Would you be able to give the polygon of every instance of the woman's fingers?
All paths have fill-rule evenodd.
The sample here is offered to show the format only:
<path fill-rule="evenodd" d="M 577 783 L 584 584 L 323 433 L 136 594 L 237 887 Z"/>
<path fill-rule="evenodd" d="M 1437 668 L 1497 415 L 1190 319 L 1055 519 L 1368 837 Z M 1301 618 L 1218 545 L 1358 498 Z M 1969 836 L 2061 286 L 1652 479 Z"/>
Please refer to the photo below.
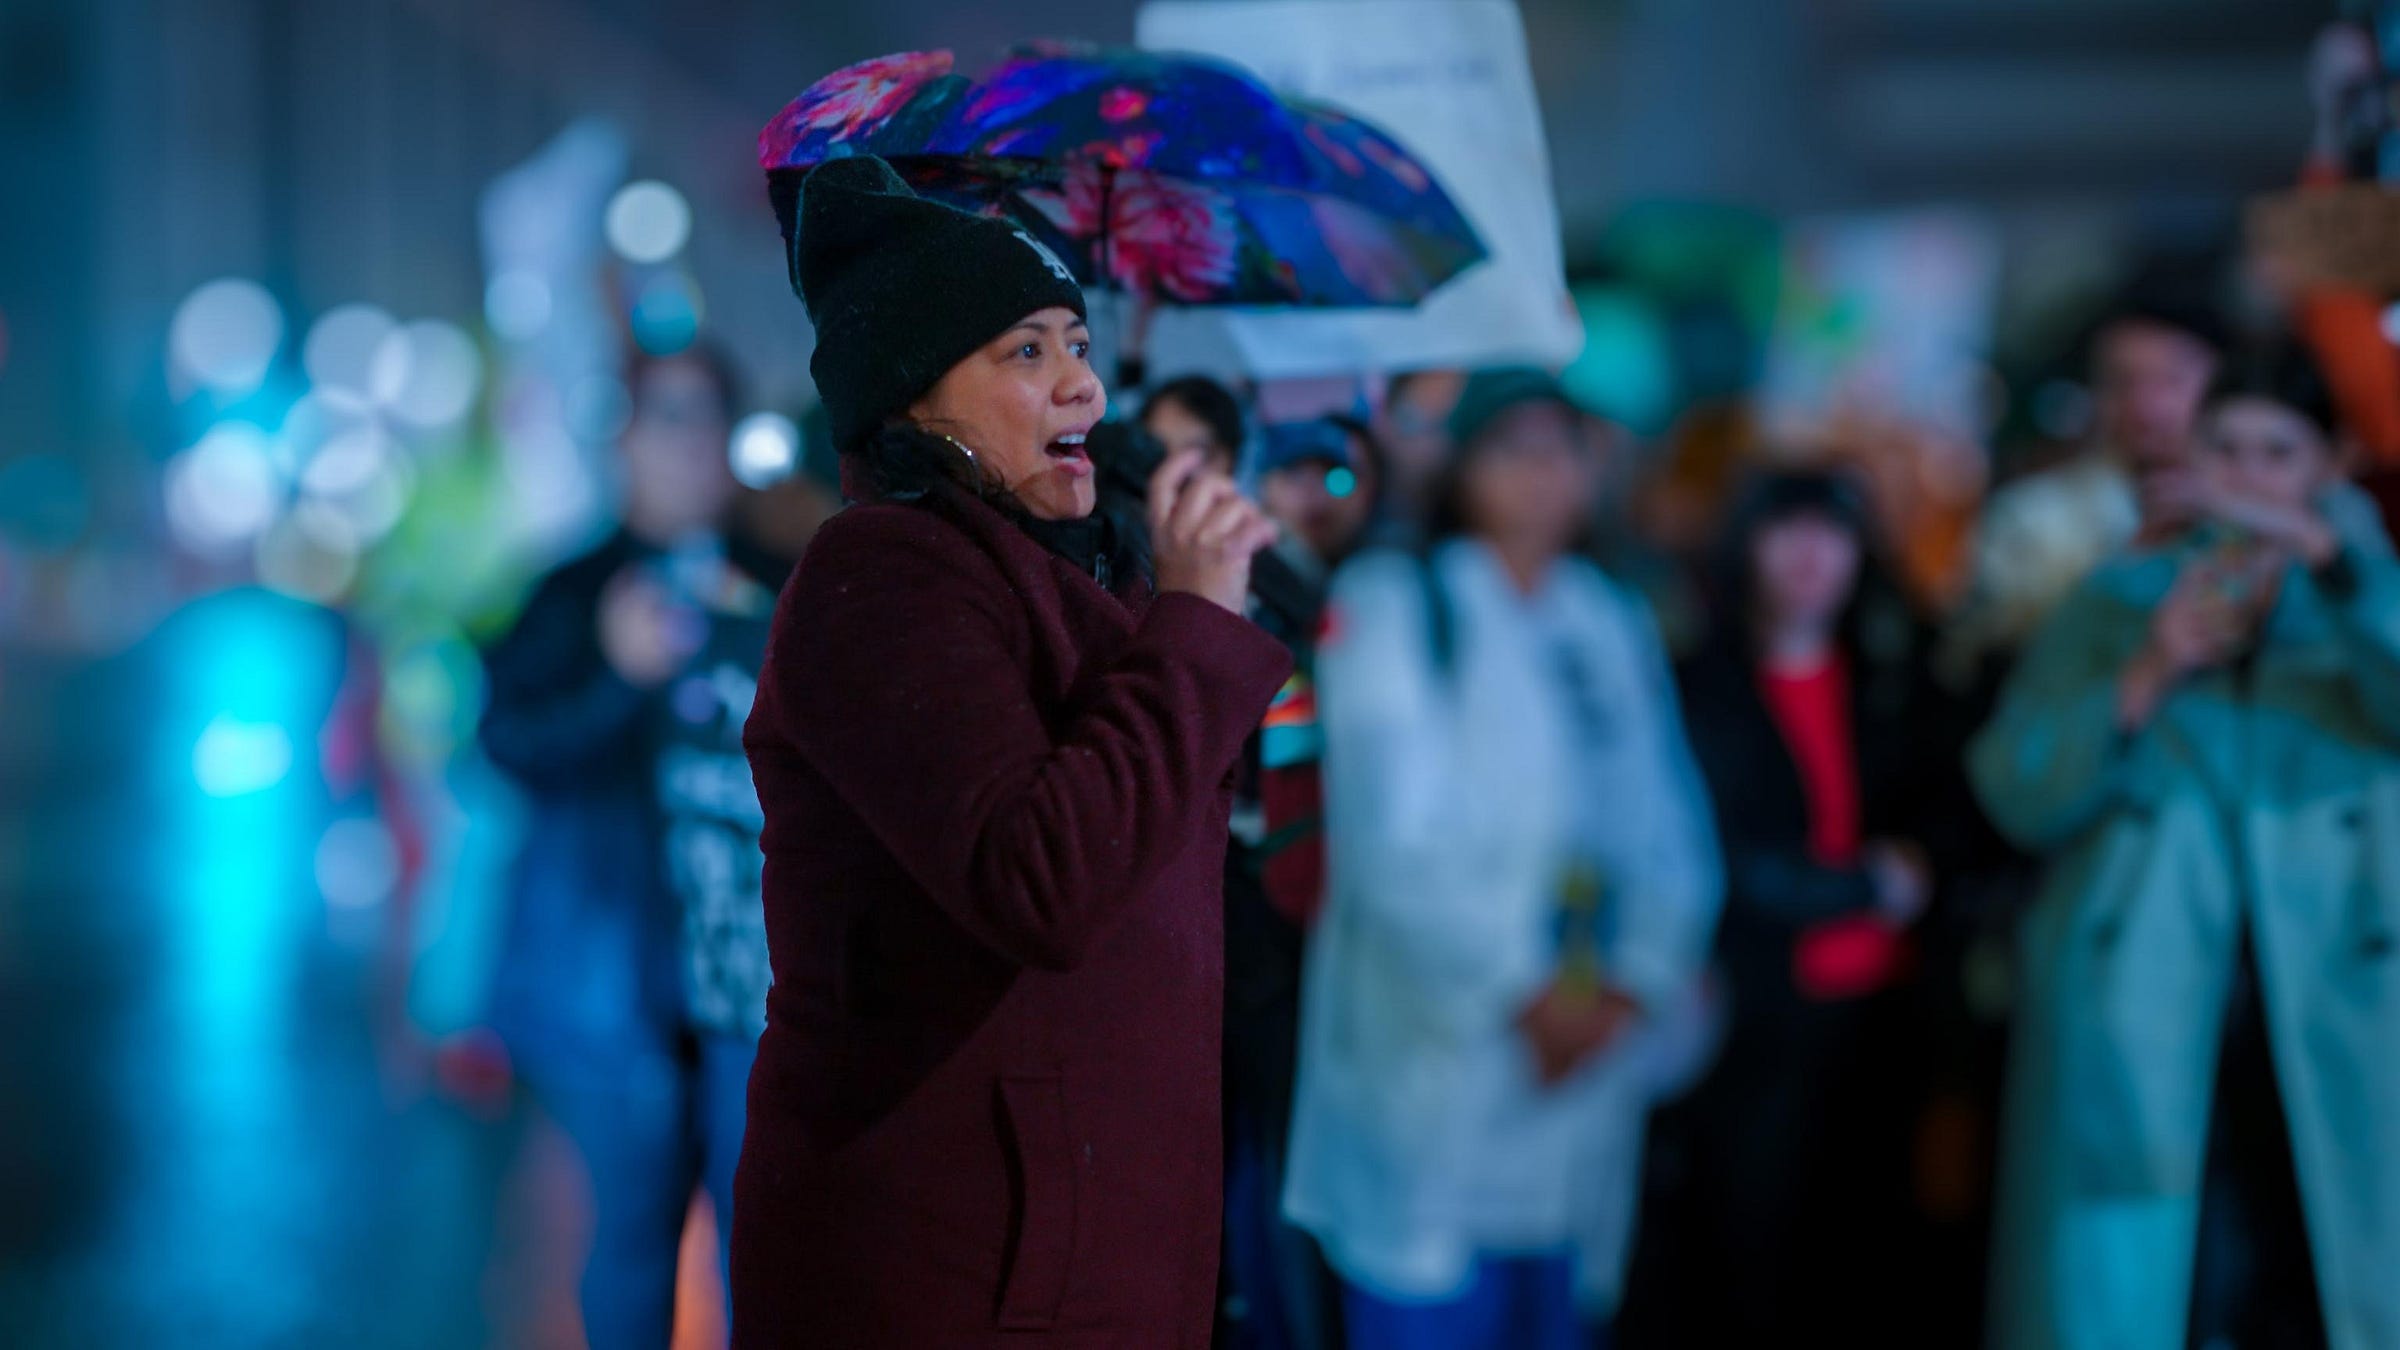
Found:
<path fill-rule="evenodd" d="M 1148 489 L 1148 515 L 1154 531 L 1163 533 L 1187 482 L 1202 470 L 1205 458 L 1200 450 L 1185 449 L 1170 454 L 1151 478 Z"/>
<path fill-rule="evenodd" d="M 1230 495 L 1217 501 L 1195 532 L 1195 541 L 1204 548 L 1219 548 L 1249 534 L 1252 526 L 1259 517 L 1256 507 L 1237 495 Z"/>
<path fill-rule="evenodd" d="M 1245 552 L 1252 554 L 1274 546 L 1281 536 L 1281 529 L 1273 520 L 1261 514 L 1252 530 L 1239 542 Z"/>
<path fill-rule="evenodd" d="M 1185 483 L 1169 514 L 1166 531 L 1170 538 L 1187 543 L 1196 541 L 1201 527 L 1218 507 L 1229 498 L 1238 500 L 1238 495 L 1230 480 L 1219 474 L 1204 473 Z"/>
<path fill-rule="evenodd" d="M 1235 612 L 1241 612 L 1251 557 L 1274 541 L 1278 532 L 1241 493 L 1229 477 L 1177 462 L 1162 470 L 1152 490 L 1154 563 L 1161 591 L 1189 591 Z"/>

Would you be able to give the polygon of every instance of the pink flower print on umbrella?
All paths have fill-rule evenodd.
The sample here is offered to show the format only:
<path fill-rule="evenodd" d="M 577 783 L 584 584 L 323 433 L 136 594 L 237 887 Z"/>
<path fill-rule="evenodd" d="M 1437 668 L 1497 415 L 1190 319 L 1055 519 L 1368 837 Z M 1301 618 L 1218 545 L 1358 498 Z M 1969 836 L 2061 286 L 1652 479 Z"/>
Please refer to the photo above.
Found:
<path fill-rule="evenodd" d="M 1353 177 L 1363 176 L 1367 171 L 1367 164 L 1337 139 L 1321 123 L 1311 122 L 1304 126 L 1304 134 L 1313 145 L 1344 174 Z"/>
<path fill-rule="evenodd" d="M 1338 109 L 1282 99 L 1238 66 L 1190 55 L 1048 43 L 1019 48 L 977 82 L 954 73 L 941 53 L 884 58 L 829 75 L 793 104 L 761 138 L 781 213 L 793 211 L 801 177 L 819 161 L 845 154 L 880 154 L 919 192 L 973 211 L 1011 216 L 1059 252 L 1086 285 L 1116 287 L 1146 303 L 1327 306 L 1410 304 L 1486 256 L 1481 240 L 1441 187 L 1407 151 L 1371 125 Z"/>
<path fill-rule="evenodd" d="M 1107 91 L 1100 97 L 1099 110 L 1102 120 L 1111 123 L 1122 123 L 1140 118 L 1148 111 L 1152 96 L 1146 91 L 1125 87 L 1118 87 Z"/>
<path fill-rule="evenodd" d="M 1308 203 L 1317 228 L 1342 274 L 1356 287 L 1358 293 L 1376 303 L 1396 303 L 1423 293 L 1429 288 L 1423 267 L 1379 221 L 1364 209 L 1338 199 L 1324 198 Z"/>
<path fill-rule="evenodd" d="M 1098 141 L 1085 146 L 1079 157 L 1083 162 L 1118 170 L 1138 167 L 1146 163 L 1161 139 L 1160 133 L 1147 131 L 1108 141 Z"/>
<path fill-rule="evenodd" d="M 1423 195 L 1432 189 L 1432 181 L 1422 168 L 1390 142 L 1378 136 L 1368 135 L 1361 138 L 1358 148 L 1365 156 L 1410 192 Z"/>
<path fill-rule="evenodd" d="M 1109 218 L 1105 248 L 1110 279 L 1130 292 L 1196 304 L 1216 294 L 1233 280 L 1237 259 L 1235 217 L 1229 201 L 1220 193 L 1135 172 L 1117 173 L 1108 185 L 1099 171 L 1071 173 L 1063 191 L 1033 190 L 1023 196 L 1068 236 L 1100 249 L 1104 199 Z"/>
<path fill-rule="evenodd" d="M 903 109 L 927 85 L 952 71 L 955 58 L 947 51 L 896 54 L 856 64 L 822 80 L 793 101 L 763 129 L 758 140 L 761 166 L 769 169 L 793 163 L 804 146 L 823 141 L 853 141 L 871 134 Z"/>

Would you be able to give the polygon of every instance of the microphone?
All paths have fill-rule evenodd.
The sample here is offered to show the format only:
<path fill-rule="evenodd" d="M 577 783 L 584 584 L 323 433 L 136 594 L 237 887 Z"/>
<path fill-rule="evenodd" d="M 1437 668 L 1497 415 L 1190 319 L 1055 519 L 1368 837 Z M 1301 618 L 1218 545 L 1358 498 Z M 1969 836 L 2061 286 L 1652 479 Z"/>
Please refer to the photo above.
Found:
<path fill-rule="evenodd" d="M 1166 459 L 1165 448 L 1153 437 L 1131 423 L 1102 423 L 1091 431 L 1088 445 L 1098 468 L 1102 490 L 1129 496 L 1137 506 L 1135 520 L 1145 519 L 1150 482 Z M 1312 634 L 1323 607 L 1323 591 L 1298 573 L 1288 560 L 1270 548 L 1252 556 L 1249 587 L 1251 595 L 1286 626 L 1288 633 Z"/>

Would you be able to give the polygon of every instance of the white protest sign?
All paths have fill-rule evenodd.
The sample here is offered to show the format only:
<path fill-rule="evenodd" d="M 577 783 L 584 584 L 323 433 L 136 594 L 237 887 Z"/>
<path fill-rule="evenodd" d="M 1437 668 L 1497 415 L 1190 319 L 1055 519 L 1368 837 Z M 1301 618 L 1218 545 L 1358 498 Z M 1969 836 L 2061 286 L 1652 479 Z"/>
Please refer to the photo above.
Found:
<path fill-rule="evenodd" d="M 1333 104 L 1376 123 L 1428 167 L 1479 232 L 1490 254 L 1412 310 L 1161 311 L 1150 339 L 1150 367 L 1161 375 L 1235 362 L 1247 375 L 1268 378 L 1525 362 L 1558 368 L 1578 354 L 1583 336 L 1567 290 L 1547 149 L 1517 11 L 1510 0 L 1158 0 L 1142 7 L 1136 37 L 1143 48 L 1209 55 L 1247 67 L 1280 93 Z"/>
<path fill-rule="evenodd" d="M 1856 416 L 1893 417 L 1965 441 L 1980 442 L 1988 354 L 2000 283 L 2001 245 L 1995 226 L 1977 214 L 1955 209 L 1932 209 L 1808 219 L 1787 229 L 1782 291 L 1759 400 L 1771 433 L 1797 441 Z"/>

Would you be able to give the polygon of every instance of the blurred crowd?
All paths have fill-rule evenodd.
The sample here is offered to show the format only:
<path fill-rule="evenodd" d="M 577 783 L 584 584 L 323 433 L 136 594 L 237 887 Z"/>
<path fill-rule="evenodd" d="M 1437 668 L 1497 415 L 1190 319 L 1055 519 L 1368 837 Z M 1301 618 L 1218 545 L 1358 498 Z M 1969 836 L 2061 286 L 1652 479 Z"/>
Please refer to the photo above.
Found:
<path fill-rule="evenodd" d="M 1262 1347 L 1912 1344 L 2283 1345 L 2400 1343 L 2400 1299 L 2378 1263 L 2400 1238 L 2396 1005 L 2388 989 L 2400 800 L 2400 570 L 2371 490 L 2398 454 L 2400 366 L 2354 295 L 2298 285 L 2230 320 L 2221 274 L 2141 270 L 2075 339 L 2090 409 L 2081 432 L 1990 480 L 1938 439 L 1835 424 L 1786 442 L 1711 408 L 1647 446 L 1537 369 L 1364 372 L 1321 415 L 1264 420 L 1257 391 L 1187 375 L 1116 393 L 1123 434 L 1206 451 L 1283 527 L 1277 558 L 1300 580 L 1254 613 L 1298 658 L 1243 770 L 1227 876 L 1225 1345 Z M 769 533 L 722 453 L 743 405 L 729 366 L 703 343 L 632 368 L 621 529 L 541 581 L 512 629 L 490 646 L 482 745 L 533 803 L 489 1020 L 510 1067 L 568 1132 L 591 1170 L 596 1238 L 582 1285 L 594 1343 L 658 1344 L 673 1320 L 676 1256 L 695 1187 L 725 1212 L 765 982 L 756 809 L 739 743 L 773 595 L 841 488 L 821 442 Z"/>
<path fill-rule="evenodd" d="M 2380 1147 L 2400 1125 L 2387 978 L 2400 788 L 2400 573 L 2371 486 L 2385 483 L 2303 327 L 2237 332 L 2199 292 L 2141 276 L 2086 328 L 2089 431 L 1968 502 L 1885 486 L 1909 441 L 1716 444 L 1706 485 L 1534 369 L 1410 372 L 1320 416 L 1261 423 L 1250 392 L 1194 375 L 1118 394 L 1123 432 L 1218 457 L 1284 529 L 1277 556 L 1305 584 L 1255 614 L 1299 659 L 1247 757 L 1227 865 L 1225 1344 L 1266 1347 L 1975 1343 L 1987 1319 L 2001 1343 L 2385 1344 L 2400 1328 L 2379 1255 L 2400 1237 L 2400 1185 Z M 765 981 L 756 810 L 738 740 L 772 597 L 797 550 L 746 523 L 722 450 L 741 397 L 725 365 L 700 346 L 634 367 L 621 530 L 541 582 L 512 631 L 491 646 L 483 746 L 534 803 L 492 1018 L 514 1066 L 590 1163 L 598 1236 L 583 1284 L 594 1343 L 656 1343 L 673 1316 L 676 1250 L 694 1187 L 725 1197 Z M 840 490 L 820 446 L 800 488 L 820 519 Z"/>
<path fill-rule="evenodd" d="M 1282 529 L 1253 614 L 1297 662 L 1243 758 L 1225 867 L 1225 1225 L 1217 1343 L 1240 1350 L 1745 1346 L 2400 1347 L 2400 561 L 2400 364 L 2384 296 L 2225 240 L 2128 263 L 2107 292 L 2020 362 L 2073 393 L 2036 427 L 1992 415 L 1974 438 L 1857 408 L 1787 427 L 1738 386 L 1643 427 L 1540 368 L 1366 370 L 1292 389 L 1170 369 L 1118 382 L 1093 457 L 1130 455 L 1136 438 L 1205 451 Z M 592 1346 L 663 1346 L 692 1321 L 694 1243 L 722 1243 L 767 984 L 758 804 L 742 742 L 776 594 L 846 493 L 822 420 L 783 423 L 694 316 L 673 342 L 634 341 L 601 436 L 618 505 L 604 537 L 530 578 L 476 555 L 483 522 L 409 538 L 405 573 L 483 577 L 467 600 L 350 576 L 326 589 L 325 771 L 379 828 L 389 1037 L 446 1093 L 475 1104 L 529 1098 L 571 1143 L 590 1207 L 580 1318 Z M 2318 115 L 2302 193 L 2389 175 L 2357 100 L 2386 96 L 2371 35 L 2337 25 L 2310 62 Z M 428 877 L 427 812 L 493 819 L 511 859 L 488 919 L 414 903 L 470 870 Z M 418 715 L 431 608 L 476 614 L 445 630 L 471 729 L 397 767 L 387 744 Z M 201 728 L 197 771 L 243 791 L 257 721 Z M 771 487 L 743 463 L 760 416 L 793 428 Z M 508 784 L 426 789 L 453 748 Z"/>
<path fill-rule="evenodd" d="M 1258 427 L 1242 460 L 1298 571 L 1330 579 L 1320 612 L 1275 616 L 1302 668 L 1264 727 L 1229 871 L 1229 1314 L 1240 1345 L 1380 1345 L 1578 1345 L 1602 1326 L 1622 1345 L 1976 1343 L 1989 1305 L 2000 1344 L 2277 1344 L 2382 1344 L 2399 1333 L 2374 1263 L 2400 1214 L 2380 1164 L 2393 1032 L 2376 971 L 2386 952 L 2400 599 L 2386 523 L 2353 474 L 2370 466 L 2307 345 L 2288 331 L 2233 337 L 2205 302 L 2141 281 L 2091 324 L 2083 343 L 2093 401 L 2089 436 L 1983 498 L 1967 531 L 1882 493 L 1859 445 L 1740 445 L 1691 547 L 1645 527 L 1646 468 L 1615 510 L 1598 503 L 1612 461 L 1641 452 L 1539 371 L 1426 372 L 1394 382 L 1373 415 Z M 1184 382 L 1151 397 L 1143 422 L 1164 439 L 1234 434 L 1223 390 Z M 1906 564 L 1923 532 L 1956 541 L 1947 588 Z"/>

